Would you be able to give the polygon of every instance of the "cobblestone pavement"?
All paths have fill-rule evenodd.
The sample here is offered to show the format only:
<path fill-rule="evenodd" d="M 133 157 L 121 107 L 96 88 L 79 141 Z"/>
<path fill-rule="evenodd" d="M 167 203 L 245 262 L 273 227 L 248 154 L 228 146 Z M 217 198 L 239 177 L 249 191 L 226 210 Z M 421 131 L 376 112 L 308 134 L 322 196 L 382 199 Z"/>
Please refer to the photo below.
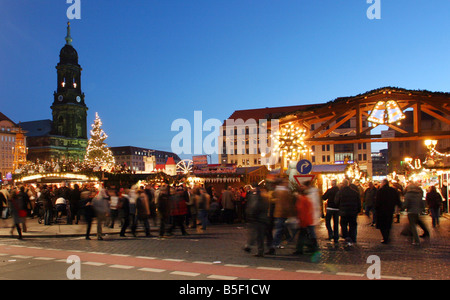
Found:
<path fill-rule="evenodd" d="M 129 234 L 126 238 L 119 237 L 116 230 L 108 230 L 103 242 L 93 239 L 87 242 L 82 235 L 85 225 L 61 225 L 65 234 L 56 239 L 52 236 L 36 235 L 40 238 L 30 238 L 26 237 L 22 240 L 13 239 L 4 234 L 0 240 L 0 244 L 20 245 L 24 247 L 39 247 L 56 249 L 86 251 L 139 256 L 156 256 L 160 258 L 212 262 L 216 264 L 245 265 L 252 267 L 281 268 L 289 271 L 301 270 L 317 272 L 324 274 L 351 274 L 363 278 L 371 264 L 366 261 L 370 255 L 377 255 L 381 261 L 381 273 L 383 278 L 402 279 L 450 279 L 450 220 L 441 217 L 441 226 L 435 229 L 431 228 L 431 220 L 429 216 L 424 216 L 431 233 L 430 239 L 422 239 L 422 246 L 413 246 L 407 237 L 399 234 L 408 221 L 406 216 L 402 216 L 401 223 L 393 225 L 391 245 L 380 244 L 381 236 L 379 230 L 367 225 L 368 219 L 361 215 L 358 220 L 358 244 L 347 249 L 342 241 L 337 246 L 326 240 L 327 235 L 324 221 L 316 228 L 320 246 L 320 252 L 314 255 L 292 256 L 295 242 L 285 243 L 283 249 L 278 249 L 276 255 L 267 255 L 263 258 L 255 257 L 241 250 L 246 240 L 247 232 L 245 224 L 222 225 L 211 225 L 205 234 L 198 234 L 190 228 L 188 236 L 183 236 L 177 231 L 173 237 L 164 239 L 143 237 L 141 231 L 136 239 Z M 29 220 L 30 231 L 39 232 L 33 227 L 35 220 Z M 95 233 L 95 225 L 91 232 Z"/>

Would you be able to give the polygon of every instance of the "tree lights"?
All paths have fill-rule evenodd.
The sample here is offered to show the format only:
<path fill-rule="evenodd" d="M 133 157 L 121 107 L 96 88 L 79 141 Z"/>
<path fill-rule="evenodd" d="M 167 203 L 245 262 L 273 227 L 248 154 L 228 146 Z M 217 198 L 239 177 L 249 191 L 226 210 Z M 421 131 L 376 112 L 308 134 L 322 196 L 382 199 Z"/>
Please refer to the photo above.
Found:
<path fill-rule="evenodd" d="M 101 127 L 102 126 L 102 122 L 97 112 L 94 124 L 91 125 L 93 129 L 90 131 L 91 137 L 88 142 L 88 145 L 86 150 L 85 161 L 89 163 L 94 164 L 101 167 L 110 167 L 115 164 L 115 160 L 110 149 L 108 148 L 106 143 L 104 142 L 108 137 Z"/>

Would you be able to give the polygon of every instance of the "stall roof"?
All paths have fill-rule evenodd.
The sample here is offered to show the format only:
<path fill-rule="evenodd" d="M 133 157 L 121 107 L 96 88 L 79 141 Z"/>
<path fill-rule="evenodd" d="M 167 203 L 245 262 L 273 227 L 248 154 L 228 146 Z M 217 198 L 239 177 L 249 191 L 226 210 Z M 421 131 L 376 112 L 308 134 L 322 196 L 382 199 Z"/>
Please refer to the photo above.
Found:
<path fill-rule="evenodd" d="M 348 167 L 350 165 L 346 164 L 329 164 L 325 165 L 314 165 L 312 168 L 312 173 L 344 173 Z"/>

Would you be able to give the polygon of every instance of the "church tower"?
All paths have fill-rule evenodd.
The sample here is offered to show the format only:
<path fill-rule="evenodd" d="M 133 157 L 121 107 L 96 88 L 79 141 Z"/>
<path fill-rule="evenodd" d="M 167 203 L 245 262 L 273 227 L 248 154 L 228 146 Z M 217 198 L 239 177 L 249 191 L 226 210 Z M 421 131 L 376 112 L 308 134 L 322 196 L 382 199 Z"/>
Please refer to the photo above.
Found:
<path fill-rule="evenodd" d="M 72 45 L 71 29 L 69 21 L 67 28 L 66 45 L 60 50 L 60 62 L 56 65 L 57 73 L 57 89 L 54 93 L 54 100 L 51 107 L 53 118 L 52 134 L 69 138 L 82 139 L 87 139 L 87 107 L 85 103 L 85 96 L 81 89 L 81 73 L 82 69 L 78 62 L 78 54 Z"/>
<path fill-rule="evenodd" d="M 81 88 L 81 73 L 82 69 L 78 62 L 78 54 L 72 45 L 71 29 L 69 21 L 67 29 L 66 43 L 60 52 L 60 60 L 56 67 L 57 73 L 57 88 L 53 95 L 53 102 L 51 107 L 53 120 L 42 120 L 26 122 L 20 124 L 24 131 L 26 132 L 28 153 L 27 157 L 28 161 L 54 161 L 63 162 L 68 160 L 73 161 L 83 161 L 86 153 L 87 141 L 87 107 L 85 103 L 85 96 Z"/>

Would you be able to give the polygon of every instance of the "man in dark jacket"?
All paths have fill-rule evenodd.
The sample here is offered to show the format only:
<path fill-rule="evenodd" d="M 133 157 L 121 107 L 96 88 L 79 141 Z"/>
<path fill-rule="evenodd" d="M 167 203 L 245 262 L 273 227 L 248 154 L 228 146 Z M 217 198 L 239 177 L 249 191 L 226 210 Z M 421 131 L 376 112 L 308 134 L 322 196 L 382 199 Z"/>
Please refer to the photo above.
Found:
<path fill-rule="evenodd" d="M 381 186 L 377 193 L 375 205 L 376 219 L 376 228 L 380 230 L 383 238 L 382 243 L 384 244 L 388 244 L 390 240 L 389 241 L 390 231 L 392 226 L 393 220 L 393 215 L 395 211 L 395 206 L 401 207 L 401 203 L 399 194 L 396 189 L 389 186 L 389 182 L 386 178 L 381 182 Z"/>
<path fill-rule="evenodd" d="M 368 218 L 370 218 L 370 213 L 371 211 L 373 215 L 372 218 L 372 222 L 368 224 L 372 226 L 376 225 L 375 224 L 376 218 L 375 208 L 374 210 L 376 199 L 377 189 L 372 182 L 368 182 L 368 187 L 365 191 L 364 196 L 365 194 L 364 199 L 365 213 Z"/>
<path fill-rule="evenodd" d="M 326 227 L 328 232 L 328 236 L 329 240 L 333 239 L 336 244 L 339 239 L 339 209 L 335 203 L 335 197 L 339 190 L 337 186 L 337 181 L 332 179 L 331 183 L 332 187 L 327 190 L 322 197 L 322 200 L 327 200 L 326 219 Z M 333 228 L 331 225 L 331 219 L 333 219 Z"/>
<path fill-rule="evenodd" d="M 356 242 L 357 232 L 357 217 L 361 209 L 361 205 L 360 194 L 351 188 L 350 188 L 348 179 L 344 179 L 342 183 L 342 187 L 340 191 L 336 194 L 335 201 L 336 206 L 339 208 L 340 216 L 341 218 L 340 223 L 343 237 L 345 238 L 349 246 Z"/>
<path fill-rule="evenodd" d="M 264 238 L 269 221 L 268 213 L 269 209 L 269 203 L 265 189 L 261 190 L 261 189 L 257 187 L 248 193 L 247 214 L 247 219 L 249 223 L 249 228 L 247 244 L 244 248 L 245 251 L 250 252 L 251 250 L 250 246 L 255 243 L 257 247 L 257 254 L 254 256 L 262 257 L 264 252 Z M 271 249 L 271 244 L 268 249 Z"/>

